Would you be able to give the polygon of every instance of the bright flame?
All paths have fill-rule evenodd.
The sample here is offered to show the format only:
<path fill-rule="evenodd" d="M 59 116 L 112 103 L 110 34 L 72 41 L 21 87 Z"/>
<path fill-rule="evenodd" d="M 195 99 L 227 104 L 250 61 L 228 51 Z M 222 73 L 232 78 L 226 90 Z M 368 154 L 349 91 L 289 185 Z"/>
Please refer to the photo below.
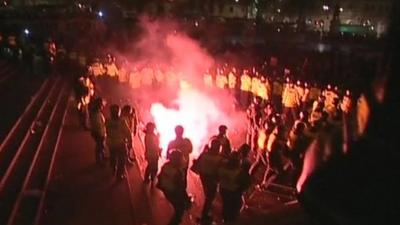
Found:
<path fill-rule="evenodd" d="M 202 145 L 206 143 L 211 134 L 215 132 L 217 126 L 222 122 L 221 120 L 227 117 L 218 108 L 214 101 L 205 94 L 197 90 L 192 88 L 186 83 L 181 83 L 181 88 L 179 91 L 177 100 L 175 100 L 176 108 L 168 108 L 160 103 L 155 103 L 151 105 L 150 111 L 157 126 L 157 129 L 160 135 L 160 140 L 163 151 L 163 155 L 165 156 L 168 143 L 175 138 L 174 130 L 177 125 L 181 125 L 185 128 L 184 137 L 191 139 L 193 146 L 193 156 L 197 156 L 200 154 Z"/>

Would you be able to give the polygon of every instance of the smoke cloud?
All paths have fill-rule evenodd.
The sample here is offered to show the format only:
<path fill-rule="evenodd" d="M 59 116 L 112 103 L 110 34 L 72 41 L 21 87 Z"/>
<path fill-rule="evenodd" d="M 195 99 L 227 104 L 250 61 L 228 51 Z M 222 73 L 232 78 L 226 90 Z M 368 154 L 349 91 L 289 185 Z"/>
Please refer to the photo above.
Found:
<path fill-rule="evenodd" d="M 198 42 L 191 38 L 179 28 L 179 24 L 170 21 L 160 20 L 152 21 L 144 16 L 139 23 L 143 30 L 140 39 L 133 47 L 133 56 L 129 57 L 130 66 L 140 69 L 148 67 L 152 68 L 156 67 L 166 71 L 172 71 L 177 78 L 177 85 L 164 85 L 136 90 L 131 93 L 141 112 L 142 122 L 154 121 L 160 134 L 161 142 L 164 152 L 169 141 L 175 138 L 174 129 L 175 125 L 182 125 L 185 129 L 184 136 L 190 138 L 194 147 L 194 156 L 198 155 L 211 136 L 216 134 L 219 125 L 224 124 L 228 126 L 228 131 L 236 137 L 244 127 L 244 114 L 235 109 L 235 98 L 225 90 L 217 90 L 206 88 L 203 84 L 203 75 L 214 63 L 214 59 Z M 244 140 L 233 140 L 238 145 Z"/>

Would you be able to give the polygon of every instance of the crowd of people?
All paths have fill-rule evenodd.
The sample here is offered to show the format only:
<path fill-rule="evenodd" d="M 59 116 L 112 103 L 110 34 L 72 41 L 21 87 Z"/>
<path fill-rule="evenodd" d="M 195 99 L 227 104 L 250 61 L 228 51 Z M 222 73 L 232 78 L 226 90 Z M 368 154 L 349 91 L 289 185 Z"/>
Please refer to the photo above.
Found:
<path fill-rule="evenodd" d="M 221 194 L 223 205 L 223 218 L 225 222 L 235 221 L 239 215 L 246 198 L 255 186 L 262 189 L 266 188 L 279 176 L 290 176 L 289 185 L 294 186 L 301 172 L 304 154 L 311 141 L 328 130 L 341 130 L 345 121 L 350 119 L 353 98 L 349 90 L 342 92 L 337 86 L 327 85 L 325 89 L 299 81 L 294 82 L 288 71 L 279 78 L 272 78 L 254 69 L 241 71 L 227 65 L 207 70 L 203 75 L 204 88 L 223 89 L 231 93 L 238 109 L 247 111 L 247 124 L 246 139 L 238 149 L 232 146 L 227 133 L 228 127 L 224 125 L 219 126 L 218 134 L 210 137 L 199 157 L 190 162 L 193 149 L 191 140 L 184 137 L 184 127 L 180 126 L 175 127 L 176 139 L 171 141 L 167 150 L 167 161 L 158 172 L 158 166 L 161 155 L 160 139 L 155 122 L 148 122 L 144 129 L 144 157 L 147 162 L 144 178 L 145 183 L 157 186 L 172 205 L 175 212 L 169 224 L 179 224 L 185 211 L 191 207 L 192 198 L 187 191 L 187 174 L 189 170 L 199 175 L 205 195 L 205 201 L 199 222 L 206 225 L 212 221 L 211 210 L 217 191 Z M 112 82 L 130 86 L 133 90 L 145 87 L 152 88 L 177 82 L 179 78 L 176 70 L 146 66 L 129 70 L 126 62 L 118 67 L 114 57 L 108 54 L 104 63 L 97 59 L 88 67 L 88 71 L 78 80 L 76 87 L 77 108 L 80 113 L 80 122 L 85 129 L 90 130 L 95 143 L 95 160 L 100 165 L 104 165 L 105 161 L 104 153 L 107 145 L 110 153 L 110 163 L 118 180 L 125 179 L 125 164 L 135 162 L 135 153 L 132 146 L 133 138 L 139 132 L 137 111 L 130 104 L 121 108 L 114 104 L 110 106 L 109 118 L 105 119 L 104 112 L 105 100 L 97 95 L 95 86 L 100 82 Z M 257 173 L 262 166 L 264 170 L 260 183 Z M 343 137 L 344 145 L 349 137 Z"/>

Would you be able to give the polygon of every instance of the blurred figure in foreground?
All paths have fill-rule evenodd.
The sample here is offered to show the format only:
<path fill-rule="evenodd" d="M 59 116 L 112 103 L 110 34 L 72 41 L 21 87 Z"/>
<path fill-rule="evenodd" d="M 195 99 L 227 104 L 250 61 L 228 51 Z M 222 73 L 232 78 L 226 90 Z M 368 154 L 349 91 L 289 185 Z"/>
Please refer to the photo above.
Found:
<path fill-rule="evenodd" d="M 389 225 L 400 224 L 400 200 L 398 196 L 399 186 L 399 152 L 398 129 L 400 125 L 400 100 L 399 83 L 400 65 L 397 61 L 400 56 L 400 33 L 398 29 L 400 25 L 400 5 L 398 1 L 393 1 L 392 28 L 388 34 L 388 52 L 379 73 L 375 74 L 376 68 L 360 68 L 360 72 L 363 76 L 365 82 L 358 84 L 361 89 L 356 107 L 357 124 L 355 133 L 356 137 L 347 142 L 348 147 L 344 147 L 335 136 L 333 132 L 328 132 L 318 137 L 311 145 L 305 155 L 303 170 L 297 184 L 297 189 L 300 201 L 308 213 L 321 224 L 348 225 L 346 224 L 359 225 L 382 224 Z"/>

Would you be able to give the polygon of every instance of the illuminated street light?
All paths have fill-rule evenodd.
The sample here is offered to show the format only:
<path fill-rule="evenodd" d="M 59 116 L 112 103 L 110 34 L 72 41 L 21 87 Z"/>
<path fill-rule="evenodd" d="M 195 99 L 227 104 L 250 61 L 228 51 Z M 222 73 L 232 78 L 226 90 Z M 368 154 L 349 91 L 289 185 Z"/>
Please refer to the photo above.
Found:
<path fill-rule="evenodd" d="M 27 35 L 29 35 L 30 31 L 28 29 L 24 29 L 24 33 Z"/>
<path fill-rule="evenodd" d="M 323 7 L 322 7 L 324 11 L 328 11 L 329 10 L 329 6 L 327 5 L 323 5 Z"/>
<path fill-rule="evenodd" d="M 277 10 L 278 13 L 281 13 L 281 9 L 279 7 Z"/>
<path fill-rule="evenodd" d="M 240 2 L 238 1 L 240 0 L 235 0 L 236 3 Z"/>
<path fill-rule="evenodd" d="M 343 8 L 341 6 L 339 9 L 340 12 L 343 12 Z"/>
<path fill-rule="evenodd" d="M 102 11 L 99 11 L 98 14 L 98 15 L 101 19 L 104 15 Z"/>

